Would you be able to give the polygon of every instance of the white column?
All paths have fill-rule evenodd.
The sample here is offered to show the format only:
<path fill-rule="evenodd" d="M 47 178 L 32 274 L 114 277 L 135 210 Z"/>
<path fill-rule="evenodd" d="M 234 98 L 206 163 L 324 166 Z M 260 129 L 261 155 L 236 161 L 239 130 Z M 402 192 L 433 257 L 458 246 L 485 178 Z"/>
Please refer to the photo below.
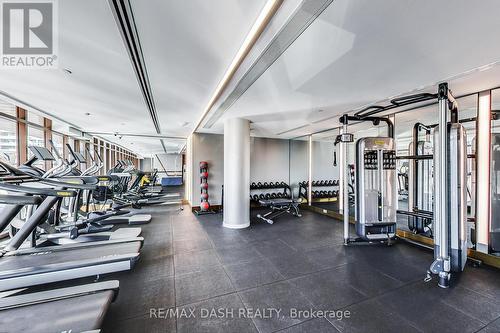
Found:
<path fill-rule="evenodd" d="M 250 124 L 249 120 L 238 118 L 226 119 L 224 125 L 224 191 L 223 224 L 224 227 L 236 229 L 249 227 L 250 223 L 250 202 L 249 198 L 250 194 Z"/>

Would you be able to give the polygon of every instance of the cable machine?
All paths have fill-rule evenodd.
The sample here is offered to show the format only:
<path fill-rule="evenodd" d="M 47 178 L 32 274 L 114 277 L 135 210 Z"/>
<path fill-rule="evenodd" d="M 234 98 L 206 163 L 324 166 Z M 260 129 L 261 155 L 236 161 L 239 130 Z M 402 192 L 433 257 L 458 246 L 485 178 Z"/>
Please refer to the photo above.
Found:
<path fill-rule="evenodd" d="M 433 274 L 438 275 L 438 286 L 448 288 L 452 272 L 459 272 L 464 269 L 467 258 L 466 224 L 467 220 L 467 199 L 466 186 L 467 164 L 466 135 L 465 129 L 458 121 L 458 109 L 456 101 L 446 83 L 440 83 L 436 94 L 424 93 L 392 99 L 389 105 L 384 106 L 374 105 L 359 111 L 352 116 L 344 115 L 340 120 L 343 126 L 342 131 L 337 140 L 343 144 L 343 160 L 347 162 L 347 144 L 353 141 L 353 135 L 347 132 L 348 120 L 370 121 L 377 126 L 382 120 L 388 124 L 388 136 L 384 137 L 359 139 L 356 144 L 356 187 L 355 200 L 356 212 L 355 216 L 356 232 L 361 240 L 385 240 L 389 243 L 396 231 L 396 211 L 397 203 L 395 150 L 392 123 L 386 118 L 373 117 L 373 115 L 392 109 L 429 100 L 438 100 L 439 123 L 434 129 L 433 161 L 434 169 L 434 203 L 432 212 L 411 212 L 414 216 L 433 220 L 434 238 L 434 260 L 428 271 L 426 281 L 430 280 Z M 343 193 L 344 245 L 353 241 L 349 236 L 349 214 L 348 183 L 343 181 Z M 344 180 L 348 178 L 348 169 L 345 163 L 340 167 Z M 418 159 L 418 145 L 414 147 L 415 160 Z M 413 176 L 413 187 L 418 178 Z M 451 114 L 451 123 L 448 122 L 448 114 Z"/>
<path fill-rule="evenodd" d="M 367 137 L 358 139 L 356 143 L 355 184 L 355 227 L 358 238 L 349 238 L 348 228 L 344 228 L 344 244 L 356 242 L 386 241 L 390 245 L 391 240 L 396 236 L 397 181 L 395 144 L 394 139 L 394 125 L 388 118 L 372 117 L 361 117 L 344 115 L 340 120 L 344 127 L 343 133 L 344 139 L 340 135 L 338 139 L 342 142 L 352 142 L 354 137 L 347 135 L 347 126 L 349 121 L 369 121 L 376 127 L 382 122 L 387 124 L 388 132 L 387 137 Z M 348 214 L 344 214 L 344 221 L 348 221 Z M 347 213 L 349 209 L 344 203 Z"/>

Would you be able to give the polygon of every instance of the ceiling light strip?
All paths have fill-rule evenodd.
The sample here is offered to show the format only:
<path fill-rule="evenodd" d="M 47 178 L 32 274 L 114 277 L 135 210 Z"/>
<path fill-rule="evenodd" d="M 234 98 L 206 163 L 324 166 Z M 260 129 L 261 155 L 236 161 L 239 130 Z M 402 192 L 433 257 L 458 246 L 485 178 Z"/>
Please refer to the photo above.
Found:
<path fill-rule="evenodd" d="M 161 130 L 152 91 L 140 42 L 131 5 L 129 0 L 109 0 L 110 7 L 113 13 L 117 25 L 121 34 L 126 49 L 128 53 L 147 107 L 157 133 L 161 135 Z"/>
<path fill-rule="evenodd" d="M 283 2 L 283 0 L 268 0 L 243 43 L 217 87 L 202 115 L 193 130 L 192 134 L 197 130 L 204 120 L 208 113 L 222 94 L 238 69 L 271 20 Z"/>
<path fill-rule="evenodd" d="M 108 135 L 128 137 L 139 137 L 157 139 L 165 139 L 176 140 L 174 139 L 182 140 L 186 140 L 186 137 L 178 136 L 157 135 L 147 134 L 130 133 L 112 132 L 85 132 L 86 134 L 93 135 Z"/>
<path fill-rule="evenodd" d="M 315 20 L 334 0 L 304 0 L 300 6 L 287 21 L 269 44 L 239 81 L 231 93 L 227 97 L 218 107 L 204 126 L 204 128 L 211 128 L 218 120 L 246 91 L 293 43 Z"/>

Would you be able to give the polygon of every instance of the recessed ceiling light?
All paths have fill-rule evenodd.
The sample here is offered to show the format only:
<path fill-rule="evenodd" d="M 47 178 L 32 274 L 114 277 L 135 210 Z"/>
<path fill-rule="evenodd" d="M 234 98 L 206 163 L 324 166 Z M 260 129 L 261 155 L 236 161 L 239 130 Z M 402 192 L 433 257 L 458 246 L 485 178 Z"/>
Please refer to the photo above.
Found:
<path fill-rule="evenodd" d="M 70 69 L 66 68 L 64 68 L 63 71 L 67 74 L 72 74 L 73 73 Z"/>
<path fill-rule="evenodd" d="M 88 112 L 85 113 L 86 116 L 90 116 L 92 114 Z"/>

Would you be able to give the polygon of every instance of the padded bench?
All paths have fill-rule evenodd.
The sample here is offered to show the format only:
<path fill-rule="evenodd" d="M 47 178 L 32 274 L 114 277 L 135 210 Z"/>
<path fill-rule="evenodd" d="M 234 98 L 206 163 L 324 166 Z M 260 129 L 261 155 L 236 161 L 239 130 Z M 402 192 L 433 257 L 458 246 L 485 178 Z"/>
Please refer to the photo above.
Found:
<path fill-rule="evenodd" d="M 299 206 L 302 200 L 301 199 L 276 198 L 272 199 L 263 199 L 259 200 L 259 204 L 263 207 L 271 208 L 271 210 L 263 215 L 259 214 L 256 216 L 259 218 L 270 224 L 273 224 L 275 219 L 283 214 L 287 213 L 298 217 L 302 217 L 299 211 Z"/>

